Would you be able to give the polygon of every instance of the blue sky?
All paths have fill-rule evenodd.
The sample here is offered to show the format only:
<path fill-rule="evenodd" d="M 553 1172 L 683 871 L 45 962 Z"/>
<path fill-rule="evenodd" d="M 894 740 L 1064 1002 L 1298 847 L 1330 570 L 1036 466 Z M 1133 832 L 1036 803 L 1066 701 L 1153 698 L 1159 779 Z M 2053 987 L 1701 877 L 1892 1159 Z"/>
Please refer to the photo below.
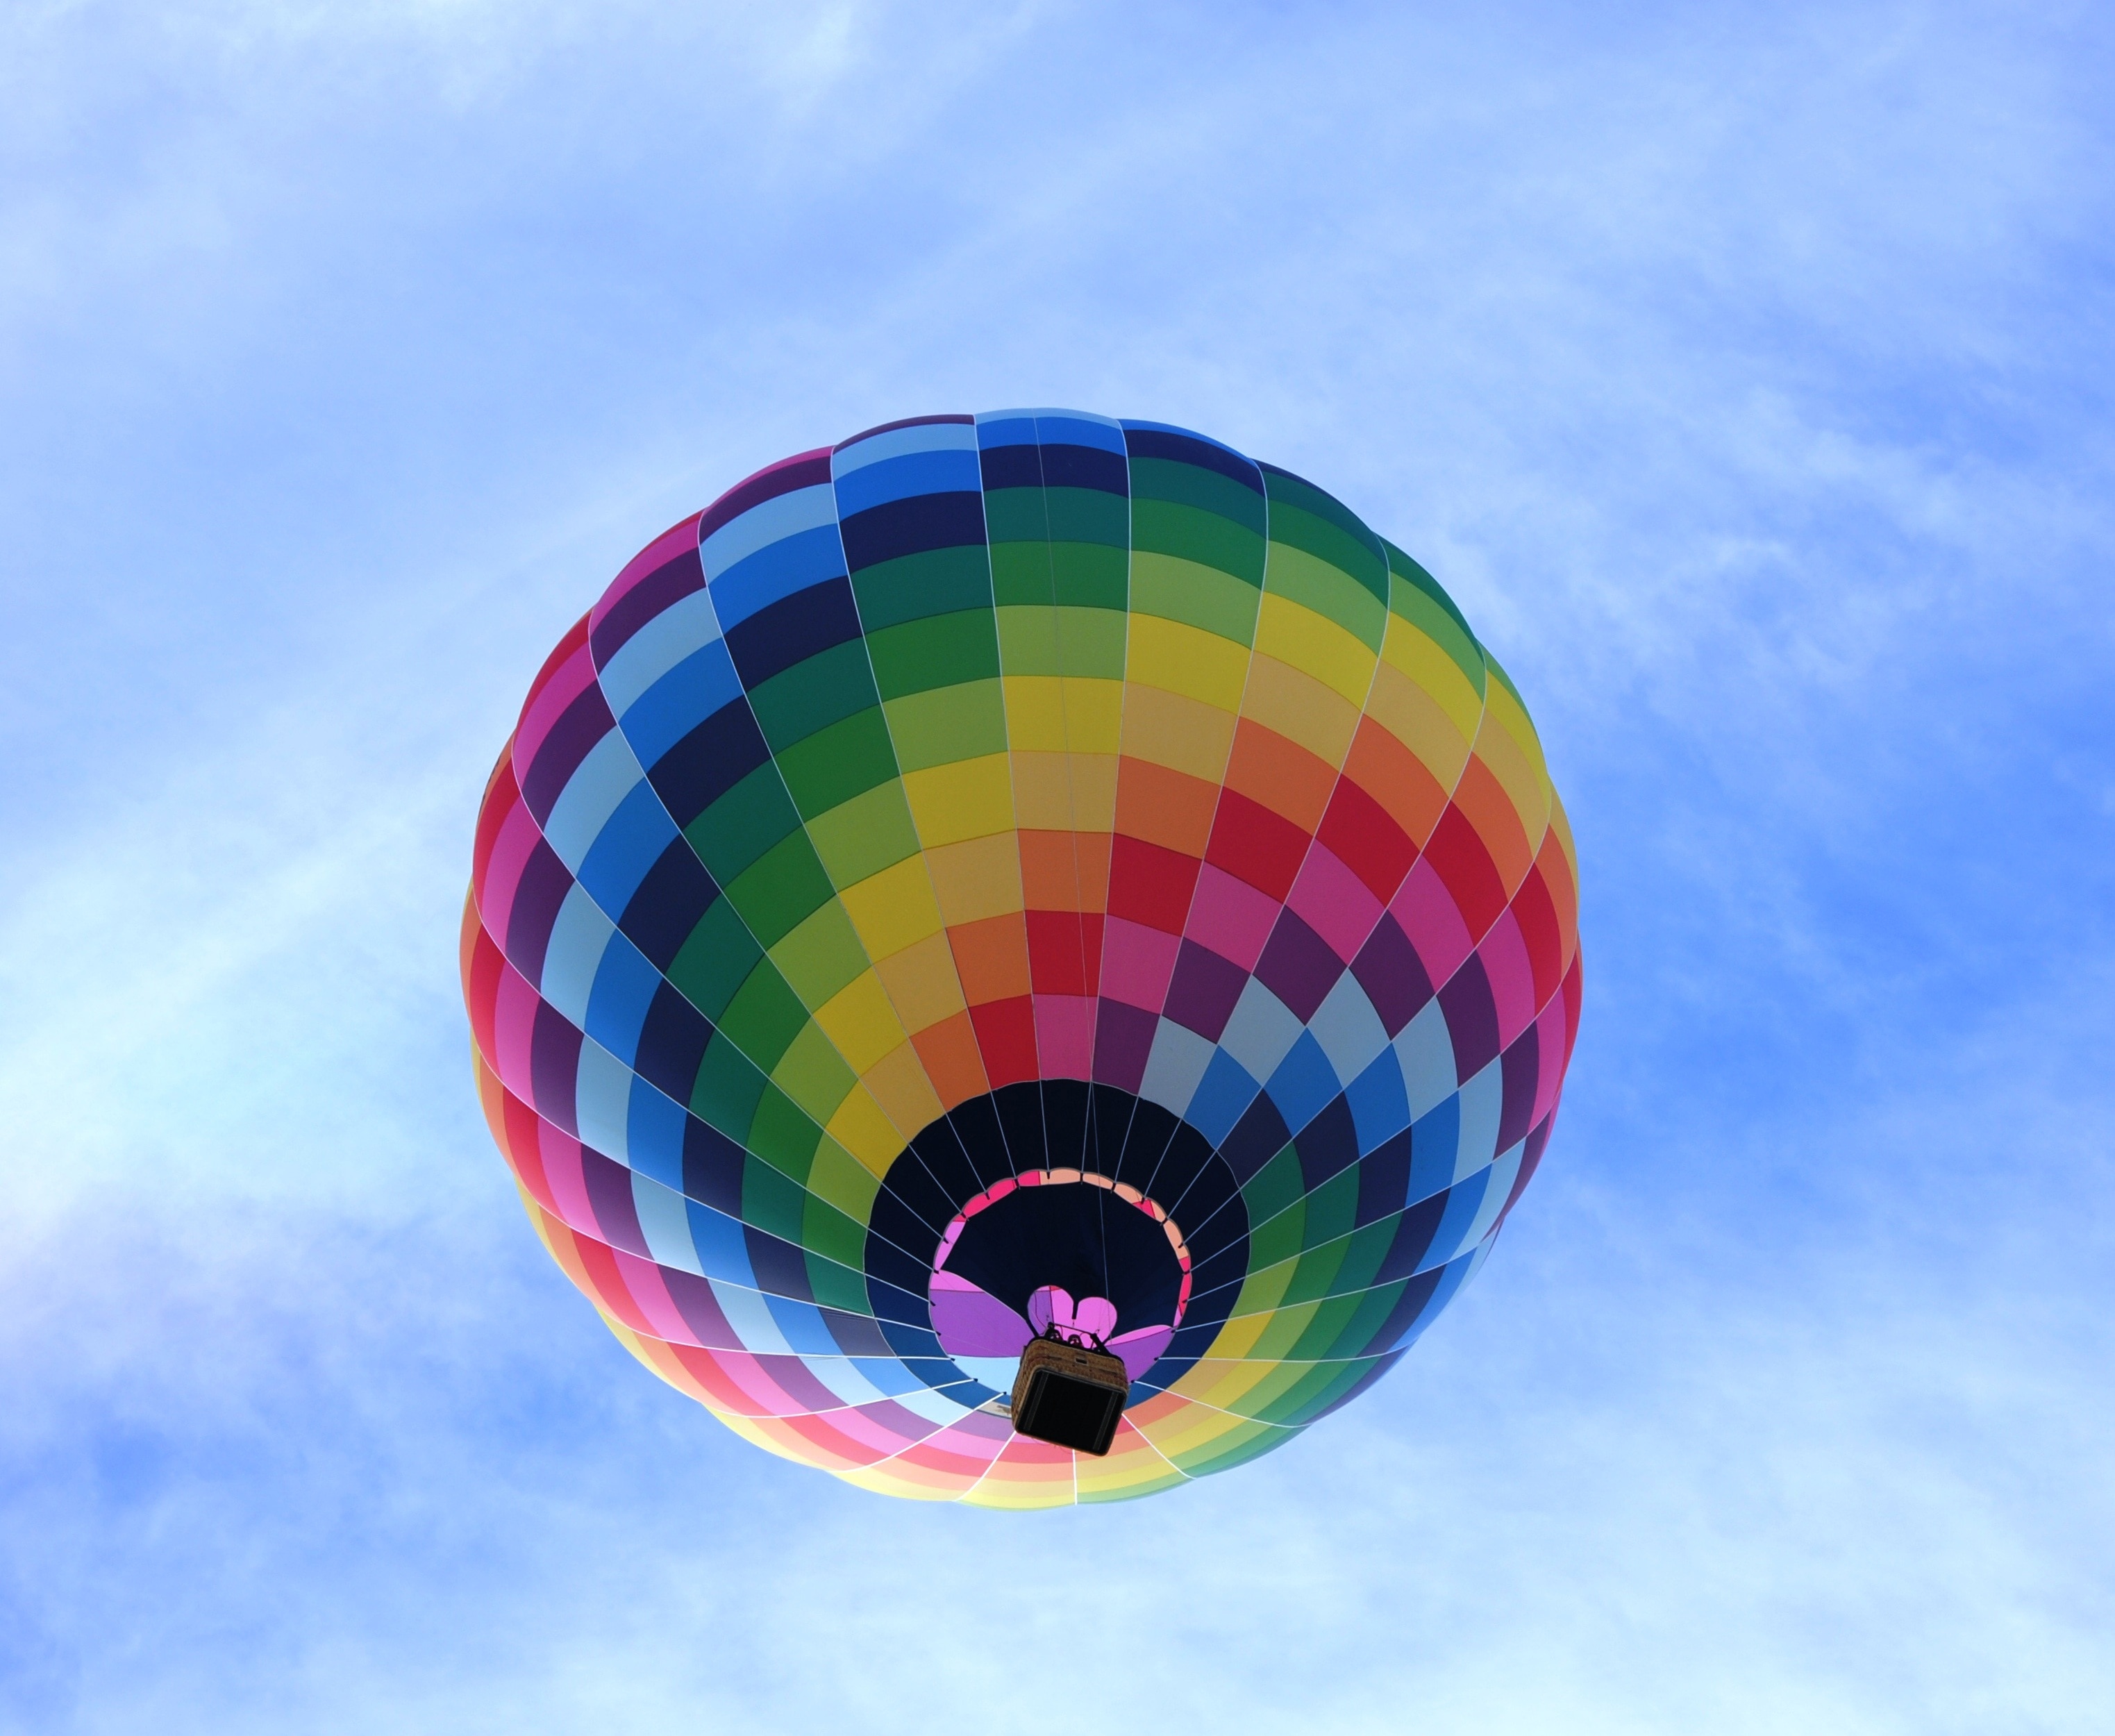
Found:
<path fill-rule="evenodd" d="M 2115 29 L 2088 7 L 989 6 L 28 3 L 0 26 L 0 1731 L 1070 1730 L 1023 1683 L 1051 1651 L 1122 1688 L 1114 1730 L 2021 1733 L 2098 1729 L 2113 1699 L 2115 995 Z M 1579 835 L 1588 972 L 1585 1026 L 1551 1154 L 1481 1278 L 1381 1387 L 1266 1461 L 1145 1504 L 1028 1518 L 881 1501 L 754 1451 L 638 1369 L 540 1251 L 475 1110 L 453 944 L 480 781 L 542 654 L 640 542 L 762 462 L 899 415 L 1058 403 L 1195 425 L 1327 485 L 1440 575 L 1529 697 Z"/>

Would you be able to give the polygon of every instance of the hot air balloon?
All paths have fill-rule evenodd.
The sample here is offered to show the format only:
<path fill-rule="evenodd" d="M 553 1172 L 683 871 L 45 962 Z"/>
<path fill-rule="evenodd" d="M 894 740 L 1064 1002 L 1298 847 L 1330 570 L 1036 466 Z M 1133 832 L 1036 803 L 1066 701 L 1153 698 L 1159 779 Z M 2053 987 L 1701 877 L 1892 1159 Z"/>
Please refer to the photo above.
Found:
<path fill-rule="evenodd" d="M 539 1235 L 627 1349 L 750 1442 L 875 1491 L 1014 1509 L 1123 1499 L 1166 1489 L 1277 1448 L 1385 1374 L 1478 1268 L 1545 1150 L 1580 1013 L 1576 856 L 1521 698 L 1434 577 L 1319 488 L 1199 434 L 1154 423 L 1039 410 L 911 418 L 768 466 L 646 545 L 550 654 L 493 772 L 479 814 L 461 958 L 482 1105 Z"/>

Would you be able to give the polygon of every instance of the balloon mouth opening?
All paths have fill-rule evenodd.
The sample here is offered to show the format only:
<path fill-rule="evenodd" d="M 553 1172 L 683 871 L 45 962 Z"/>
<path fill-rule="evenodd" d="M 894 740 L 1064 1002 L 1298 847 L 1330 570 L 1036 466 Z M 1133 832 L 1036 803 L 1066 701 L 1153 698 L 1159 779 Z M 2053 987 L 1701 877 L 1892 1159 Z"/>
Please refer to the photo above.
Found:
<path fill-rule="evenodd" d="M 1003 1393 L 1011 1385 L 1016 1361 L 1030 1340 L 1046 1336 L 1117 1356 L 1134 1382 L 1164 1353 L 1190 1305 L 1194 1279 L 1191 1251 L 1179 1223 L 1158 1202 L 1137 1188 L 1095 1170 L 1062 1168 L 1032 1170 L 1002 1180 L 970 1199 L 953 1216 L 934 1250 L 928 1297 L 942 1350 L 985 1384 Z"/>

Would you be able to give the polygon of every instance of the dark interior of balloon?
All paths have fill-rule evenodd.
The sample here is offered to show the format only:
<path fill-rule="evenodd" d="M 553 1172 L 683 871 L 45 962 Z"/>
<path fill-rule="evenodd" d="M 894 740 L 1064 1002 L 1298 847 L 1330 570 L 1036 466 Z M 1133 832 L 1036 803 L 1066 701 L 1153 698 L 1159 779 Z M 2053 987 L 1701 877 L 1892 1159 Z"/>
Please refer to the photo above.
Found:
<path fill-rule="evenodd" d="M 898 1353 L 946 1370 L 998 1415 L 1012 1414 L 1021 1433 L 1039 1415 L 1018 1376 L 1023 1355 L 1045 1338 L 1107 1355 L 1109 1380 L 1079 1398 L 1097 1417 L 1111 1389 L 1120 1408 L 1149 1390 L 1139 1382 L 1177 1379 L 1219 1330 L 1246 1270 L 1247 1216 L 1223 1159 L 1195 1127 L 1126 1091 L 1080 1082 L 1048 1081 L 1016 1085 L 962 1105 L 920 1134 L 891 1166 L 874 1206 L 865 1262 L 875 1316 Z M 1099 1438 L 1100 1426 L 1051 1422 L 1065 1437 Z"/>
<path fill-rule="evenodd" d="M 1183 1271 L 1158 1220 L 1115 1196 L 1109 1187 L 1077 1184 L 1016 1188 L 965 1221 L 942 1269 L 983 1291 L 1035 1325 L 1039 1293 L 1047 1290 L 1064 1292 L 1081 1330 L 1108 1341 L 1140 1330 L 1172 1327 L 1178 1316 Z M 1107 1302 L 1089 1320 L 1080 1313 L 1098 1298 Z M 1065 1302 L 1049 1297 L 1063 1326 Z"/>

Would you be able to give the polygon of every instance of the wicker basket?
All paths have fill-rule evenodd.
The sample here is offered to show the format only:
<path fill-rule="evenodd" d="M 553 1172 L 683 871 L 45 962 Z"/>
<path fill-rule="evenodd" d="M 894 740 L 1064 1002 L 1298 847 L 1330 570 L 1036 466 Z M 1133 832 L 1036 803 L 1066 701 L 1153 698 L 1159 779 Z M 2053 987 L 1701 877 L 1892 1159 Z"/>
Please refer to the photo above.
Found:
<path fill-rule="evenodd" d="M 1014 1385 L 1012 1413 L 1014 1427 L 1020 1434 L 1099 1457 L 1108 1454 L 1131 1387 L 1123 1362 L 1114 1355 L 1046 1335 L 1031 1341 L 1023 1352 Z"/>

